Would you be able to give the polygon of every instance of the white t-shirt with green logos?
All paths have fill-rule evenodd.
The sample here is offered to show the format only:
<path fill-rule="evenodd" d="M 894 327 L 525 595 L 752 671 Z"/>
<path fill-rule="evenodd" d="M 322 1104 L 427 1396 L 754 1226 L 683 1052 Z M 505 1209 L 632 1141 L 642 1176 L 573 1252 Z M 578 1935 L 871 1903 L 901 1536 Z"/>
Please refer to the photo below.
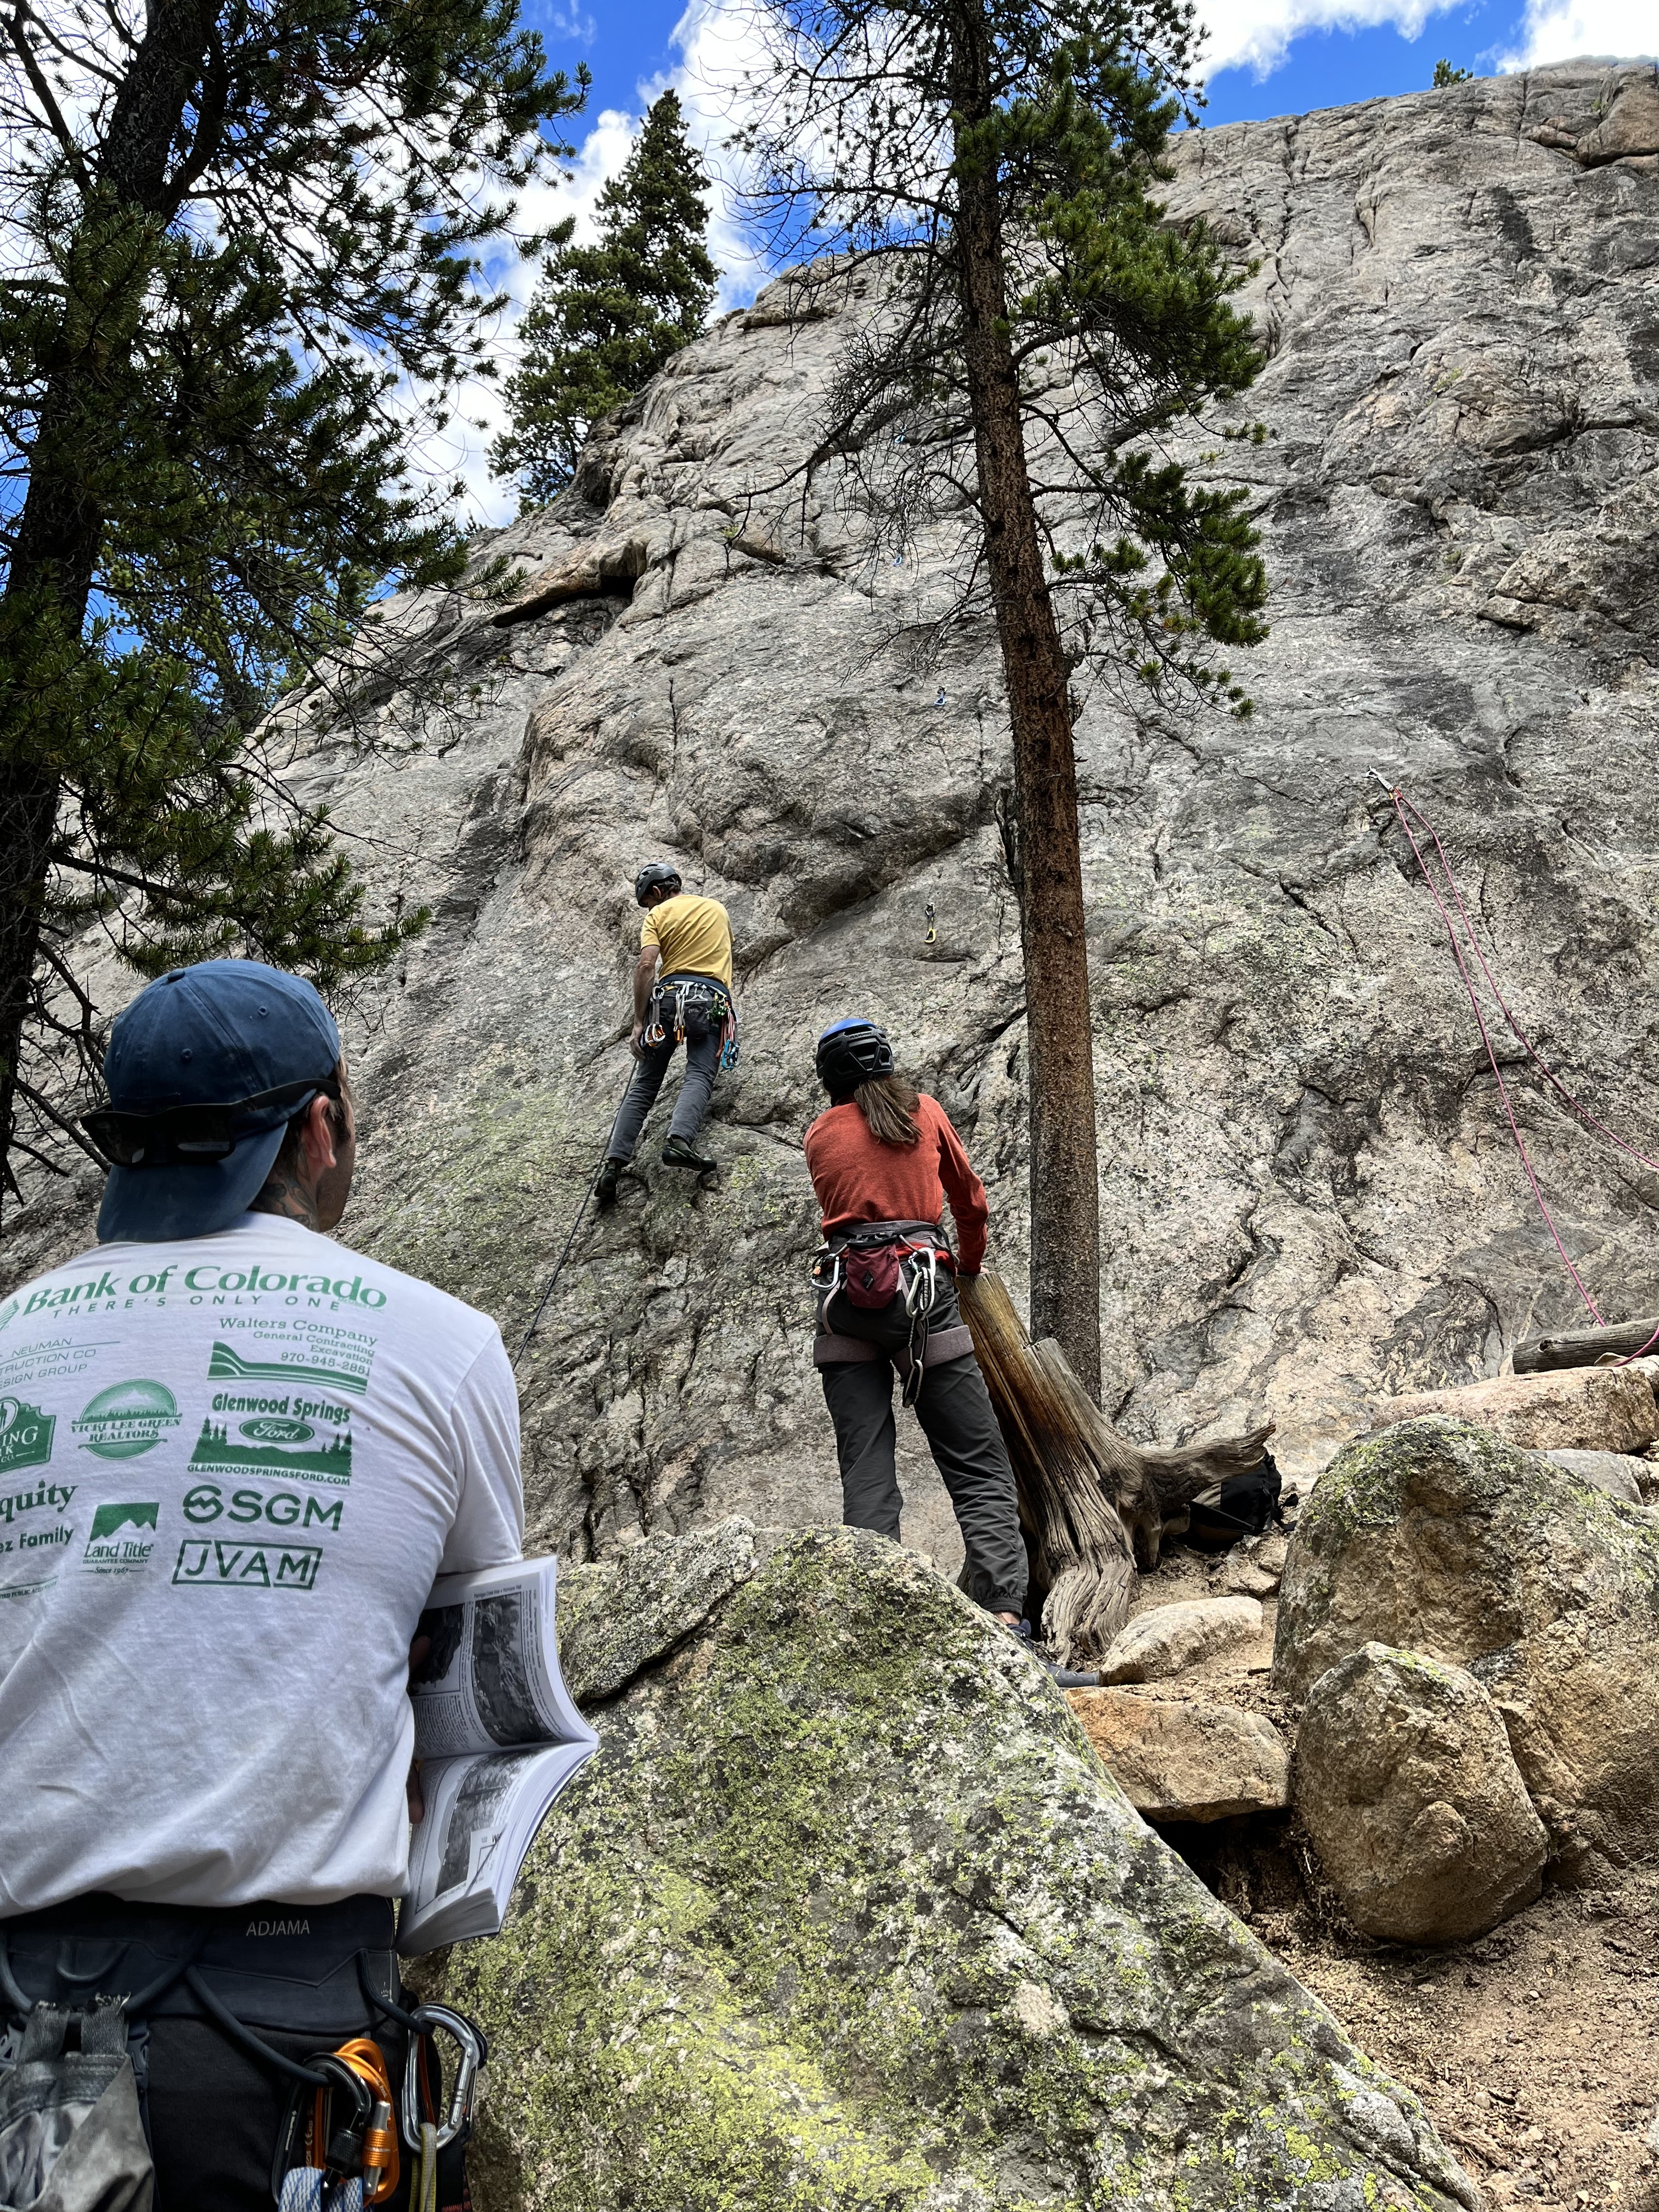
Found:
<path fill-rule="evenodd" d="M 518 1559 L 523 1523 L 516 1387 L 495 1323 L 450 1296 L 283 1218 L 252 1213 L 222 1233 L 183 1243 L 103 1244 L 0 1303 L 0 1917 L 101 1890 L 131 1899 L 216 1907 L 267 1899 L 303 1904 L 403 1890 L 410 1839 L 404 1794 L 414 1730 L 406 1686 L 408 1647 L 434 1577 Z"/>

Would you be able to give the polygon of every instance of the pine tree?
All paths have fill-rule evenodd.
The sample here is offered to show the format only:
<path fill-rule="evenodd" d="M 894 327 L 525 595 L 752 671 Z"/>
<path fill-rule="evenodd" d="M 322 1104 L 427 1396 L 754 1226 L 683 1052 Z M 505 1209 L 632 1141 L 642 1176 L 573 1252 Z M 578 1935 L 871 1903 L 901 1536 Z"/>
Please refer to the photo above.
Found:
<path fill-rule="evenodd" d="M 596 204 L 599 236 L 593 246 L 571 245 L 572 223 L 564 224 L 522 325 L 523 362 L 504 387 L 513 426 L 491 450 L 496 476 L 520 478 L 525 512 L 545 503 L 568 483 L 592 425 L 649 381 L 672 355 L 702 332 L 718 274 L 707 250 L 707 172 L 685 134 L 678 98 L 670 89 L 653 105 L 625 167 L 604 188 Z"/>
<path fill-rule="evenodd" d="M 922 546 L 951 597 L 923 639 L 983 611 L 994 620 L 1005 671 L 1015 775 L 1015 855 L 1026 988 L 1030 1148 L 1031 1335 L 1057 1338 L 1078 1376 L 1097 1397 L 1100 1375 L 1097 1165 L 1089 980 L 1073 738 L 1073 671 L 1144 685 L 1152 703 L 1183 696 L 1249 708 L 1214 651 L 1261 640 L 1267 583 L 1240 490 L 1196 486 L 1164 450 L 1164 433 L 1249 385 L 1260 365 L 1248 323 L 1227 299 L 1237 285 L 1200 225 L 1166 228 L 1156 196 L 1167 132 L 1191 94 L 1197 26 L 1189 0 L 760 0 L 768 52 L 744 87 L 754 205 L 778 259 L 836 249 L 793 280 L 795 313 L 814 319 L 860 301 L 806 472 L 840 470 L 851 480 L 842 508 L 868 516 L 872 548 L 903 556 L 912 576 Z"/>
<path fill-rule="evenodd" d="M 1436 62 L 1432 80 L 1432 88 L 1445 88 L 1472 79 L 1473 71 L 1454 67 L 1449 60 L 1443 58 Z"/>
<path fill-rule="evenodd" d="M 90 991 L 74 941 L 92 921 L 141 973 L 213 952 L 246 951 L 305 971 L 327 990 L 385 962 L 419 915 L 368 923 L 360 885 L 319 811 L 295 805 L 261 726 L 276 691 L 348 639 L 380 579 L 431 581 L 459 574 L 465 558 L 446 497 L 411 480 L 411 448 L 463 375 L 485 367 L 482 331 L 498 304 L 482 283 L 477 249 L 510 227 L 514 190 L 568 150 L 541 126 L 581 106 L 586 83 L 547 75 L 538 39 L 518 27 L 514 0 L 14 0 L 0 38 L 3 252 L 0 263 L 0 1193 L 18 1191 L 17 1168 L 64 1173 L 110 1010 Z"/>

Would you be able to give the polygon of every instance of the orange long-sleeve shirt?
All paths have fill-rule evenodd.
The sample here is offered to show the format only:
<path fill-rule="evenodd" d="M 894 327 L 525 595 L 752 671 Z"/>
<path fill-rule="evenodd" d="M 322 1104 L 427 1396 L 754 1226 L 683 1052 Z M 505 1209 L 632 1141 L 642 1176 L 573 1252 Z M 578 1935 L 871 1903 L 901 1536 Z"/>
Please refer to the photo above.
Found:
<path fill-rule="evenodd" d="M 810 1127 L 805 1140 L 805 1158 L 820 1206 L 824 1233 L 872 1221 L 939 1222 L 947 1195 L 957 1229 L 958 1265 L 964 1273 L 976 1273 L 983 1264 L 989 1211 L 985 1189 L 949 1119 L 935 1100 L 923 1093 L 915 1115 L 921 1135 L 915 1146 L 893 1146 L 875 1139 L 855 1103 L 831 1107 Z"/>

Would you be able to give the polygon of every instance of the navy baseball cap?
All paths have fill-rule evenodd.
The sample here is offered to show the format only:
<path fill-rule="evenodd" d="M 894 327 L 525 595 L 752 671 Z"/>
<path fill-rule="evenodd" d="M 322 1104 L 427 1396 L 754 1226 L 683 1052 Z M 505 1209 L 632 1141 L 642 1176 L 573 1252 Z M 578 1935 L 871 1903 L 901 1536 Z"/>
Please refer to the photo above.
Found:
<path fill-rule="evenodd" d="M 174 969 L 146 988 L 114 1023 L 103 1068 L 110 1109 L 82 1117 L 94 1141 L 112 1162 L 98 1221 L 99 1241 L 173 1241 L 210 1234 L 240 1218 L 264 1186 L 289 1121 L 332 1084 L 341 1052 L 338 1028 L 313 985 L 258 961 L 219 959 Z"/>

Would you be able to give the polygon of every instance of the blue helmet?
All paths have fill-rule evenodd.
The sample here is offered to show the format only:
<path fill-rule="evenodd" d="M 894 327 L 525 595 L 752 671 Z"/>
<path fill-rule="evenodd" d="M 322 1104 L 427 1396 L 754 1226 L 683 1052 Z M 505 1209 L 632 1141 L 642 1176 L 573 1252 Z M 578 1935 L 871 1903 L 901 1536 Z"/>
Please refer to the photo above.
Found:
<path fill-rule="evenodd" d="M 860 1084 L 894 1073 L 894 1054 L 885 1030 L 862 1017 L 842 1018 L 824 1030 L 817 1042 L 816 1074 L 832 1097 L 854 1091 Z"/>

